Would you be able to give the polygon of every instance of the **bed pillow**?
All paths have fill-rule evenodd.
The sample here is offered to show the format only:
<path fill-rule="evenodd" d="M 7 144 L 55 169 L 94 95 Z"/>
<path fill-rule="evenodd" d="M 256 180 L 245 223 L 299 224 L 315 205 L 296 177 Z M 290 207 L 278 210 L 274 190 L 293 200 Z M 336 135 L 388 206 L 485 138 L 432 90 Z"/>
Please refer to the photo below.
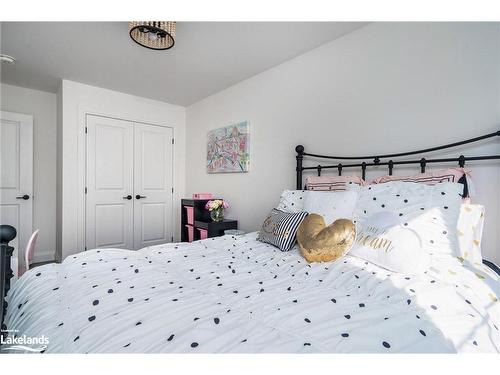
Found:
<path fill-rule="evenodd" d="M 463 186 L 461 184 L 445 182 L 433 186 L 424 184 L 407 182 L 394 181 L 386 183 L 356 188 L 359 194 L 354 217 L 355 223 L 362 223 L 369 217 L 377 212 L 388 211 L 397 214 L 403 222 L 403 226 L 413 229 L 420 237 L 422 241 L 422 248 L 430 254 L 435 254 L 459 256 L 460 252 L 458 244 L 457 224 L 462 200 L 461 194 Z"/>
<path fill-rule="evenodd" d="M 351 247 L 356 236 L 356 228 L 352 221 L 347 219 L 342 219 L 336 220 L 333 224 L 326 226 L 322 216 L 315 214 L 309 214 L 300 225 L 297 232 L 297 242 L 302 255 L 308 262 L 327 262 L 335 260 L 343 256 Z"/>
<path fill-rule="evenodd" d="M 279 203 L 276 208 L 281 211 L 286 212 L 292 213 L 296 213 L 304 211 L 303 206 L 304 208 L 304 198 L 305 190 L 284 190 L 281 195 Z"/>
<path fill-rule="evenodd" d="M 421 238 L 414 230 L 404 226 L 403 221 L 396 213 L 386 211 L 376 213 L 357 226 L 356 240 L 349 254 L 369 261 L 390 271 L 415 274 L 424 272 L 429 267 L 430 261 L 429 256 L 426 252 L 422 250 Z"/>
<path fill-rule="evenodd" d="M 306 179 L 306 189 L 316 191 L 342 191 L 347 190 L 345 186 L 353 184 L 361 186 L 365 184 L 364 180 L 361 177 L 353 175 L 354 176 L 345 175 L 347 176 L 308 176 Z"/>
<path fill-rule="evenodd" d="M 284 212 L 273 208 L 263 223 L 257 239 L 262 242 L 268 243 L 277 247 L 282 251 L 289 251 L 294 245 L 296 241 L 296 233 L 299 226 L 307 215 L 307 212 L 291 213 Z"/>
<path fill-rule="evenodd" d="M 352 219 L 356 205 L 358 195 L 356 191 L 341 191 L 337 192 L 311 191 L 306 191 L 304 195 L 304 201 L 303 210 L 311 214 L 314 213 L 321 215 L 324 219 L 327 225 L 331 224 L 336 220 L 341 218 L 348 219 Z"/>
<path fill-rule="evenodd" d="M 461 206 L 457 227 L 459 246 L 460 251 L 459 258 L 462 261 L 466 260 L 472 263 L 482 264 L 481 244 L 484 222 L 485 209 L 483 205 L 464 203 Z"/>
<path fill-rule="evenodd" d="M 395 181 L 421 183 L 429 185 L 434 185 L 445 182 L 454 182 L 463 184 L 463 192 L 462 194 L 464 198 L 473 195 L 473 188 L 470 176 L 470 170 L 462 168 L 451 168 L 444 170 L 440 170 L 412 175 L 406 176 L 396 176 L 388 175 L 377 178 L 371 181 L 370 184 L 377 184 Z"/>

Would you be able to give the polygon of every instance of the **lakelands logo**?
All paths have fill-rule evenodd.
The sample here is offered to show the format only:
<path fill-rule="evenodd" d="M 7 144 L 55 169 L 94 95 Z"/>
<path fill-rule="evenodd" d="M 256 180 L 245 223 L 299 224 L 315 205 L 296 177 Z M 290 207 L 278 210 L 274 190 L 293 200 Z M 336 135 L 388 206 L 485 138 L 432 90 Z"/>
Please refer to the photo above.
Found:
<path fill-rule="evenodd" d="M 6 331 L 2 331 L 2 333 L 7 333 L 7 336 L 0 335 L 1 351 L 17 351 L 28 352 L 43 353 L 46 349 L 49 343 L 49 338 L 43 335 L 34 337 L 28 336 L 26 335 L 16 336 L 17 330 L 8 330 Z"/>

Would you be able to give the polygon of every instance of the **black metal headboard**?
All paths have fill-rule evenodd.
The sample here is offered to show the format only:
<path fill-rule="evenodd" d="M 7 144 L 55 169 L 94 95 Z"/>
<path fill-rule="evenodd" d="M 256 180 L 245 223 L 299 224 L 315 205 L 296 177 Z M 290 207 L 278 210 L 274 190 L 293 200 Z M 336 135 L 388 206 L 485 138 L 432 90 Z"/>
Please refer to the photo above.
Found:
<path fill-rule="evenodd" d="M 415 155 L 419 155 L 451 148 L 481 141 L 489 138 L 500 137 L 500 129 L 496 132 L 465 140 L 444 145 L 419 150 L 389 154 L 366 156 L 334 156 L 314 154 L 306 152 L 304 146 L 298 144 L 295 148 L 296 154 L 296 188 L 299 190 L 303 189 L 303 172 L 309 170 L 316 170 L 318 176 L 321 176 L 322 170 L 329 169 L 337 169 L 339 177 L 344 169 L 349 168 L 361 168 L 362 178 L 366 179 L 366 168 L 376 166 L 387 166 L 389 175 L 393 175 L 393 169 L 395 165 L 420 165 L 421 172 L 425 174 L 426 165 L 433 163 L 446 163 L 453 162 L 458 163 L 459 167 L 464 167 L 467 161 L 489 160 L 500 159 L 500 155 L 466 156 L 462 155 L 452 158 L 428 158 L 422 157 L 417 160 L 398 160 L 398 158 Z M 304 157 L 308 157 L 318 159 L 338 160 L 337 164 L 312 166 L 304 167 L 303 164 Z M 355 162 L 344 164 L 340 162 L 344 160 L 355 161 Z"/>
<path fill-rule="evenodd" d="M 500 155 L 465 156 L 461 155 L 453 158 L 428 158 L 422 157 L 417 160 L 396 160 L 399 158 L 414 155 L 420 155 L 436 151 L 443 150 L 484 140 L 496 137 L 500 137 L 500 130 L 495 132 L 470 139 L 439 146 L 413 151 L 389 154 L 368 156 L 331 156 L 308 153 L 305 152 L 304 146 L 298 144 L 295 148 L 296 154 L 296 188 L 300 190 L 304 189 L 303 180 L 303 171 L 315 170 L 320 177 L 323 169 L 337 169 L 338 175 L 342 175 L 342 170 L 346 168 L 361 168 L 362 178 L 366 179 L 366 171 L 367 167 L 382 166 L 387 166 L 389 175 L 393 175 L 393 167 L 396 165 L 420 165 L 420 169 L 421 173 L 425 173 L 426 165 L 432 163 L 446 163 L 453 162 L 458 163 L 459 167 L 464 167 L 466 161 L 496 160 L 500 159 Z M 306 167 L 303 166 L 304 157 L 319 159 L 339 160 L 338 164 L 326 165 L 321 165 Z M 500 275 L 500 268 L 493 263 L 484 259 L 483 263 Z M 341 160 L 346 160 L 357 161 L 352 163 L 342 164 Z M 467 195 L 467 184 L 464 180 L 464 195 Z"/>

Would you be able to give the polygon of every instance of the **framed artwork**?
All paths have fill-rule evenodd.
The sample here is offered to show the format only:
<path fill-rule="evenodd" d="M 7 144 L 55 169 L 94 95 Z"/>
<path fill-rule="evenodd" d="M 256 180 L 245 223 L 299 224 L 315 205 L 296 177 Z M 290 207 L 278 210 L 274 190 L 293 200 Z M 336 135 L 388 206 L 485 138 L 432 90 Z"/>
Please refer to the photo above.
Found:
<path fill-rule="evenodd" d="M 249 152 L 250 150 L 249 123 L 245 121 L 236 124 L 212 130 L 208 132 L 207 152 L 207 173 L 228 173 L 249 172 L 250 156 Z"/>

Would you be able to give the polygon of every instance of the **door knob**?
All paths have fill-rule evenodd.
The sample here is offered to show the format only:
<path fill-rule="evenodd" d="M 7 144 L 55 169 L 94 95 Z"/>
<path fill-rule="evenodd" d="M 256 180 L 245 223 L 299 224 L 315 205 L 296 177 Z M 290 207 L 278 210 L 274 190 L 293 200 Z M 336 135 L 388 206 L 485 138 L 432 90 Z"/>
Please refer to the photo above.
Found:
<path fill-rule="evenodd" d="M 128 196 L 123 196 L 123 199 L 130 200 L 133 198 L 132 195 L 126 195 Z"/>
<path fill-rule="evenodd" d="M 24 196 L 19 196 L 15 198 L 18 199 L 29 200 L 30 196 L 26 194 L 22 195 Z"/>
<path fill-rule="evenodd" d="M 146 196 L 142 196 L 138 194 L 138 195 L 135 196 L 135 198 L 139 200 L 139 199 L 143 199 L 147 197 Z"/>

